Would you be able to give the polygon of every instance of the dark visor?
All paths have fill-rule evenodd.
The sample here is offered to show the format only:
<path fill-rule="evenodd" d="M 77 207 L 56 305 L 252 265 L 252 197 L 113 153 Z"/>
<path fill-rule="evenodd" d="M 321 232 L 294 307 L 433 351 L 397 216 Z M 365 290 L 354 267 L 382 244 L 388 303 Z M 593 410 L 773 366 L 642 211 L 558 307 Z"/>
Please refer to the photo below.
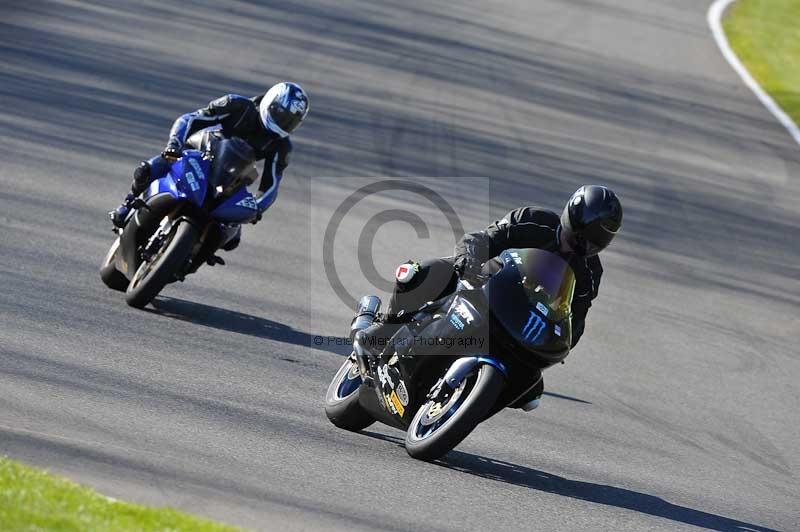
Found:
<path fill-rule="evenodd" d="M 270 116 L 276 125 L 282 130 L 287 133 L 291 133 L 301 125 L 303 119 L 303 115 L 299 113 L 291 113 L 288 109 L 276 104 L 270 106 L 269 112 Z"/>

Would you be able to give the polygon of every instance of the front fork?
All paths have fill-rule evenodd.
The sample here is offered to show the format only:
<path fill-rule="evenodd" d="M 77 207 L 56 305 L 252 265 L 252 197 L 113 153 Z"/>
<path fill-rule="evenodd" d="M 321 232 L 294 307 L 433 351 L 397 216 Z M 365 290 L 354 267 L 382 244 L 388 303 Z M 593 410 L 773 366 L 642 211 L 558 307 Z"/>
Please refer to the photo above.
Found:
<path fill-rule="evenodd" d="M 443 398 L 447 398 L 475 368 L 482 364 L 491 365 L 500 371 L 504 377 L 508 378 L 508 371 L 504 364 L 498 360 L 494 358 L 486 356 L 469 356 L 467 357 L 462 357 L 454 361 L 443 377 L 433 386 L 427 396 L 427 399 L 437 401 Z"/>
<path fill-rule="evenodd" d="M 154 232 L 146 243 L 140 248 L 140 257 L 142 261 L 150 261 L 161 249 L 174 226 L 174 222 L 169 216 L 165 216 L 161 221 L 158 227 Z"/>
<path fill-rule="evenodd" d="M 159 253 L 164 251 L 164 247 L 169 245 L 171 239 L 170 237 L 174 231 L 178 223 L 193 223 L 182 216 L 173 219 L 174 213 L 163 217 L 158 226 L 148 240 L 139 250 L 140 258 L 142 262 L 148 262 L 154 259 Z M 197 269 L 192 269 L 194 260 L 190 260 L 174 274 L 177 281 L 183 282 L 187 274 L 191 273 Z M 195 250 L 192 254 L 192 258 L 196 255 Z"/>

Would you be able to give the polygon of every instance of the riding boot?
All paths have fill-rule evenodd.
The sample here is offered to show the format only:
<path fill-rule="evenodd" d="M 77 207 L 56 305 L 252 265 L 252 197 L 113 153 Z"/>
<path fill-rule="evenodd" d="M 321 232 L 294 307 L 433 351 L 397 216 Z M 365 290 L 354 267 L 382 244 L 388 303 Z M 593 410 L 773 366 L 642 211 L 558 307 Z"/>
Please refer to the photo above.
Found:
<path fill-rule="evenodd" d="M 141 161 L 134 171 L 133 176 L 133 180 L 131 186 L 131 191 L 133 195 L 137 196 L 141 194 L 147 187 L 150 184 L 152 172 L 150 163 L 146 161 Z"/>
<path fill-rule="evenodd" d="M 108 213 L 113 225 L 119 228 L 123 228 L 127 217 L 130 211 L 132 202 L 138 196 L 147 188 L 151 181 L 151 165 L 146 161 L 142 161 L 134 171 L 131 186 L 131 191 L 126 197 L 122 204 Z"/>
<path fill-rule="evenodd" d="M 126 220 L 131 208 L 132 203 L 136 197 L 133 193 L 129 193 L 126 197 L 123 203 L 113 210 L 109 211 L 108 215 L 112 223 L 115 227 L 122 228 L 125 226 Z"/>

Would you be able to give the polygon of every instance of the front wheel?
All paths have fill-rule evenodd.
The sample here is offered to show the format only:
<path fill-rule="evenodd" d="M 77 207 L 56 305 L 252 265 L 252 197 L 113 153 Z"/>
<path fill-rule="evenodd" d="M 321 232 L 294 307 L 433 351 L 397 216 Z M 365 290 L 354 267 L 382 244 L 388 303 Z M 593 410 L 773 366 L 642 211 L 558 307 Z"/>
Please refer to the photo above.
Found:
<path fill-rule="evenodd" d="M 164 286 L 175 279 L 175 275 L 186 263 L 199 236 L 196 228 L 188 222 L 179 222 L 166 241 L 150 260 L 142 262 L 131 280 L 126 293 L 126 302 L 133 307 L 142 308 L 158 295 Z"/>
<path fill-rule="evenodd" d="M 427 461 L 435 460 L 455 447 L 484 419 L 494 405 L 505 385 L 504 378 L 497 368 L 482 363 L 474 372 L 466 376 L 456 388 L 445 394 L 438 390 L 431 399 L 418 410 L 407 431 L 405 444 L 408 454 L 415 458 Z"/>
<path fill-rule="evenodd" d="M 375 422 L 371 415 L 359 404 L 359 396 L 362 380 L 358 365 L 352 354 L 343 364 L 335 375 L 328 388 L 325 399 L 325 411 L 328 418 L 334 425 L 345 430 L 356 431 L 362 430 Z"/>
<path fill-rule="evenodd" d="M 115 257 L 120 245 L 120 237 L 118 237 L 111 246 L 100 268 L 100 276 L 106 286 L 114 290 L 125 292 L 129 284 L 128 279 L 121 272 L 116 269 L 115 262 Z"/>

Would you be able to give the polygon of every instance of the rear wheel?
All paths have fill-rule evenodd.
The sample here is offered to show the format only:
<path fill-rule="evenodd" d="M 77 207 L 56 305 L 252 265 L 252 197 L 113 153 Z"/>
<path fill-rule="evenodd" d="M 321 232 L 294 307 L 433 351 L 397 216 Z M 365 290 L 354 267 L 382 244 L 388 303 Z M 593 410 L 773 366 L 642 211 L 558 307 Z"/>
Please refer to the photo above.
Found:
<path fill-rule="evenodd" d="M 131 280 L 126 293 L 126 302 L 133 307 L 142 308 L 158 295 L 165 285 L 174 280 L 176 274 L 186 263 L 198 238 L 198 231 L 189 223 L 184 221 L 178 223 L 161 247 L 150 260 L 142 262 Z"/>
<path fill-rule="evenodd" d="M 452 390 L 445 394 L 441 389 L 434 390 L 434 398 L 425 403 L 416 413 L 407 431 L 405 443 L 408 454 L 415 458 L 428 461 L 435 460 L 455 447 L 484 419 L 494 405 L 505 385 L 504 378 L 499 370 L 490 365 L 482 364 L 466 377 Z M 439 387 L 447 385 L 440 383 Z"/>
<path fill-rule="evenodd" d="M 328 418 L 334 425 L 345 430 L 356 431 L 362 430 L 375 422 L 374 418 L 358 403 L 362 380 L 358 365 L 352 354 L 341 366 L 328 387 L 325 400 L 325 411 Z"/>
<path fill-rule="evenodd" d="M 120 243 L 120 238 L 118 237 L 111 246 L 100 268 L 100 276 L 104 283 L 111 289 L 124 292 L 127 288 L 129 284 L 128 279 L 120 271 L 116 269 L 114 262 Z"/>

